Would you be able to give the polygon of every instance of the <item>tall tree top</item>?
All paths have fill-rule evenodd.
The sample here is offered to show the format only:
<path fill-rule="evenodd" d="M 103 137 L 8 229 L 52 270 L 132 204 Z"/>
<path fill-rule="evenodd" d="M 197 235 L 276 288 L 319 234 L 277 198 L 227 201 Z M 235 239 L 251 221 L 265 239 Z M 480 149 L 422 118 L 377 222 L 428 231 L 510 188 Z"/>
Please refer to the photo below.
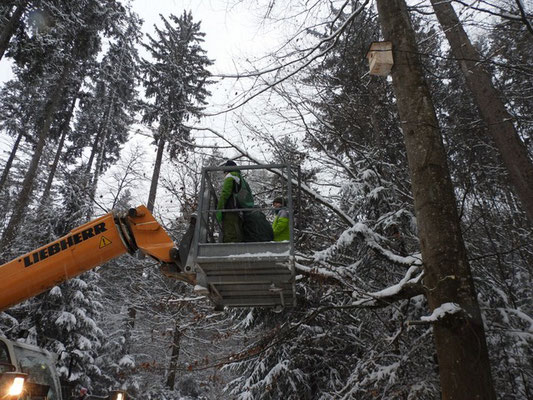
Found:
<path fill-rule="evenodd" d="M 200 30 L 200 22 L 193 22 L 192 14 L 186 11 L 179 17 L 170 14 L 169 20 L 162 16 L 163 28 L 155 27 L 155 38 L 148 34 L 148 43 L 143 45 L 149 52 L 151 60 L 143 60 L 142 65 L 143 80 L 146 97 L 152 101 L 147 103 L 143 115 L 143 122 L 151 123 L 159 122 L 159 131 L 156 142 L 162 134 L 169 140 L 171 155 L 175 155 L 183 147 L 183 143 L 189 142 L 189 129 L 184 126 L 184 122 L 193 117 L 199 117 L 207 98 L 210 94 L 207 89 L 208 79 L 210 74 L 207 69 L 212 63 L 201 46 L 205 35 Z M 171 141 L 170 134 L 174 137 Z"/>

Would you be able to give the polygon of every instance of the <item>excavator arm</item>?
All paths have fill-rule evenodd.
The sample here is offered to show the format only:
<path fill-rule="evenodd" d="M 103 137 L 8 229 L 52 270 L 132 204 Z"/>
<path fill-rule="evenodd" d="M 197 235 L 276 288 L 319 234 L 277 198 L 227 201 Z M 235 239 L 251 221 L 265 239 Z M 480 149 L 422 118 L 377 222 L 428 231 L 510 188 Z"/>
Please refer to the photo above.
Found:
<path fill-rule="evenodd" d="M 134 254 L 137 250 L 159 262 L 163 273 L 168 276 L 194 285 L 196 281 L 195 274 L 186 274 L 181 272 L 179 253 L 173 241 L 145 206 L 139 206 L 126 214 L 110 213 L 74 229 L 67 235 L 5 264 L 0 267 L 0 311 L 46 291 L 54 286 L 126 253 Z"/>

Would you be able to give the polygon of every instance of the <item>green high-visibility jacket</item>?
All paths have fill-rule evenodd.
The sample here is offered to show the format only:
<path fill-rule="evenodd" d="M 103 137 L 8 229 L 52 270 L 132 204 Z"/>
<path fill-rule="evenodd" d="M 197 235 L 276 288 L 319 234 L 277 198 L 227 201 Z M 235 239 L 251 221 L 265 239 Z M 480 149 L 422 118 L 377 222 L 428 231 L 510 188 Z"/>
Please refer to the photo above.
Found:
<path fill-rule="evenodd" d="M 281 208 L 276 211 L 276 216 L 273 222 L 272 227 L 274 235 L 274 241 L 281 241 L 290 240 L 289 214 L 286 208 Z"/>
<path fill-rule="evenodd" d="M 248 184 L 238 171 L 232 171 L 227 174 L 224 179 L 221 192 L 217 206 L 217 210 L 223 209 L 246 208 L 253 208 L 254 206 L 253 198 L 251 190 Z M 228 202 L 230 199 L 235 200 L 229 203 Z"/>

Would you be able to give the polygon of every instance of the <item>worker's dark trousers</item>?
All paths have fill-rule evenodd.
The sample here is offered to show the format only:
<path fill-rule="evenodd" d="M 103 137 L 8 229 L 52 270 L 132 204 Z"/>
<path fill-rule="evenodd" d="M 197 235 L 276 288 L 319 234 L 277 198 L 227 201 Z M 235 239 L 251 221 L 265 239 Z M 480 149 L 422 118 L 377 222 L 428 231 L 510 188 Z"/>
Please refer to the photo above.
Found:
<path fill-rule="evenodd" d="M 226 212 L 223 216 L 222 226 L 223 226 L 223 243 L 238 242 L 243 242 L 243 223 L 241 218 L 238 212 Z"/>

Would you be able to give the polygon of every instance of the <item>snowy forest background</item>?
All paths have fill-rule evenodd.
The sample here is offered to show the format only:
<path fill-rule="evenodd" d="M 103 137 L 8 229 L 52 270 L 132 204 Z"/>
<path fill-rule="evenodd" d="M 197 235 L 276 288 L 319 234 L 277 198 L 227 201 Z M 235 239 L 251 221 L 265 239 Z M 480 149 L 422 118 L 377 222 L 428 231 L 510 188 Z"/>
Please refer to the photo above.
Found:
<path fill-rule="evenodd" d="M 220 164 L 230 156 L 242 163 L 290 163 L 301 168 L 304 187 L 297 232 L 297 306 L 278 314 L 262 309 L 214 311 L 212 305 L 183 283 L 163 277 L 153 262 L 124 256 L 1 313 L 0 335 L 44 347 L 59 355 L 58 366 L 63 378 L 99 394 L 121 387 L 134 399 L 439 399 L 441 395 L 438 366 L 428 304 L 424 295 L 422 264 L 403 134 L 390 79 L 369 75 L 366 54 L 371 42 L 382 39 L 377 10 L 373 1 L 227 1 L 227 7 L 253 7 L 263 25 L 283 33 L 286 38 L 261 57 L 237 61 L 239 71 L 229 77 L 210 73 L 213 61 L 204 50 L 201 20 L 186 10 L 163 16 L 152 35 L 143 36 L 141 19 L 126 1 L 92 0 L 3 0 L 0 6 L 0 57 L 12 62 L 14 76 L 0 88 L 1 179 L 0 184 L 1 261 L 7 261 L 44 244 L 96 216 L 145 203 L 149 185 L 156 216 L 178 242 L 196 205 L 201 167 Z M 533 234 L 522 203 L 517 199 L 502 162 L 429 1 L 408 2 L 422 66 L 434 102 L 456 196 L 462 231 L 483 318 L 495 390 L 500 399 L 533 399 L 532 304 Z M 519 0 L 451 1 L 510 115 L 515 128 L 531 157 L 533 149 L 533 4 Z M 214 98 L 220 105 L 221 89 L 228 100 L 215 110 Z"/>

